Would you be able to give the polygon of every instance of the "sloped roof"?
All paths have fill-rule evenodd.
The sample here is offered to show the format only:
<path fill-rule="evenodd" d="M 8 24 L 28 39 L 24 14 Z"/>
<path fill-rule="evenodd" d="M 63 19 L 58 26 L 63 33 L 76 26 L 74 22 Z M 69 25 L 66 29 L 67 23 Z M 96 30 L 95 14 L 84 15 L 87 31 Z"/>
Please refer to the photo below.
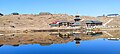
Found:
<path fill-rule="evenodd" d="M 79 22 L 74 22 L 73 26 L 74 25 L 81 25 L 81 23 Z"/>
<path fill-rule="evenodd" d="M 74 18 L 80 20 L 82 19 L 79 18 Z"/>
<path fill-rule="evenodd" d="M 109 14 L 106 16 L 116 16 L 120 14 L 118 14 Z"/>
<path fill-rule="evenodd" d="M 102 22 L 95 20 L 87 20 L 86 23 L 102 23 Z"/>
<path fill-rule="evenodd" d="M 51 26 L 58 26 L 58 24 L 48 24 Z"/>

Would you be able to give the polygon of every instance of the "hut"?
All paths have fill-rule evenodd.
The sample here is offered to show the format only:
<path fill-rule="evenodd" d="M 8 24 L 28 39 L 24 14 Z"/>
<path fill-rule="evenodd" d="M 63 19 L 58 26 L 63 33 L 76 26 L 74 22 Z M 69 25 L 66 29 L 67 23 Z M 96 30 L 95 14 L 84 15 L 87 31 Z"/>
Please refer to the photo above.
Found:
<path fill-rule="evenodd" d="M 1 14 L 0 12 L 0 16 L 3 16 L 2 12 Z"/>
<path fill-rule="evenodd" d="M 19 13 L 10 13 L 13 15 L 19 15 Z"/>
<path fill-rule="evenodd" d="M 103 23 L 99 21 L 95 20 L 86 20 L 85 22 L 87 26 L 87 27 L 96 26 L 102 25 Z"/>

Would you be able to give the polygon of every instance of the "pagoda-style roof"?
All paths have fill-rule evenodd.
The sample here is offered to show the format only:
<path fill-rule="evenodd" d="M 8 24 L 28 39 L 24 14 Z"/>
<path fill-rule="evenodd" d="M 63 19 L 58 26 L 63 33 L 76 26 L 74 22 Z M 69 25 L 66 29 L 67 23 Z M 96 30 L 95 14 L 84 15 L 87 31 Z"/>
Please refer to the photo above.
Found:
<path fill-rule="evenodd" d="M 81 17 L 78 15 L 74 16 L 77 17 Z"/>
<path fill-rule="evenodd" d="M 76 18 L 73 20 L 82 20 L 80 18 Z"/>

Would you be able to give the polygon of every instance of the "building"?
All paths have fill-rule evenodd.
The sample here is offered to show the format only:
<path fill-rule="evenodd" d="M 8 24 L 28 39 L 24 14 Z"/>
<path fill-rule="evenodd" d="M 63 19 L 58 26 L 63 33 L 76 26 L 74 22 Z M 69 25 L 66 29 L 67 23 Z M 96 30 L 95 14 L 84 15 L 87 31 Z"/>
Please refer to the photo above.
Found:
<path fill-rule="evenodd" d="M 55 21 L 49 24 L 51 27 L 59 27 L 60 25 L 59 26 L 59 21 Z"/>
<path fill-rule="evenodd" d="M 74 22 L 74 23 L 70 25 L 73 27 L 80 26 L 82 24 L 79 22 Z"/>
<path fill-rule="evenodd" d="M 119 14 L 108 14 L 107 17 L 115 17 L 119 16 Z"/>
<path fill-rule="evenodd" d="M 102 25 L 103 23 L 99 21 L 95 20 L 86 20 L 85 22 L 87 27 L 90 27 Z"/>
<path fill-rule="evenodd" d="M 68 26 L 70 26 L 70 22 L 68 21 L 60 21 L 59 23 L 59 27 L 62 26 L 70 27 Z"/>
<path fill-rule="evenodd" d="M 0 16 L 3 16 L 2 12 L 1 14 L 0 12 Z"/>
<path fill-rule="evenodd" d="M 81 21 L 80 16 L 76 15 L 74 20 L 72 21 L 64 21 L 66 20 L 62 21 L 55 21 L 50 24 L 48 24 L 52 27 L 62 27 L 60 26 L 72 27 L 81 26 L 80 19 Z"/>

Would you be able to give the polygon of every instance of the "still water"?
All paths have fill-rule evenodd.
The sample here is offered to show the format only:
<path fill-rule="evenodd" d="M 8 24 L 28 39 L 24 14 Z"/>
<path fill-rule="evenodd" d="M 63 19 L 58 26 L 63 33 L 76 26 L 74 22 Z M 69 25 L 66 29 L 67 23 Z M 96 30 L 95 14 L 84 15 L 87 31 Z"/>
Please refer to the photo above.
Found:
<path fill-rule="evenodd" d="M 61 39 L 65 41 L 65 42 L 60 42 L 62 43 L 55 42 L 51 44 L 40 44 L 38 43 L 42 43 L 41 42 L 37 43 L 37 41 L 35 45 L 35 43 L 33 44 L 29 44 L 31 43 L 27 44 L 13 45 L 14 46 L 10 45 L 5 44 L 7 45 L 1 45 L 0 50 L 0 54 L 120 54 L 120 41 L 118 40 L 110 40 L 106 38 L 98 38 L 98 36 L 92 37 L 94 36 L 90 36 L 90 38 L 94 38 L 95 39 L 91 39 L 87 40 L 83 38 L 84 39 L 75 39 L 71 41 L 66 41 L 68 39 L 63 38 L 65 39 Z M 88 38 L 87 35 L 86 37 Z M 43 43 L 44 43 L 44 41 L 42 42 Z"/>
<path fill-rule="evenodd" d="M 111 41 L 103 39 L 97 39 L 95 40 L 81 41 L 80 42 L 80 46 L 76 46 L 75 41 L 61 44 L 54 44 L 47 46 L 42 46 L 38 44 L 34 44 L 22 45 L 16 47 L 7 45 L 5 45 L 1 47 L 0 48 L 0 54 L 120 54 L 120 41 Z"/>

